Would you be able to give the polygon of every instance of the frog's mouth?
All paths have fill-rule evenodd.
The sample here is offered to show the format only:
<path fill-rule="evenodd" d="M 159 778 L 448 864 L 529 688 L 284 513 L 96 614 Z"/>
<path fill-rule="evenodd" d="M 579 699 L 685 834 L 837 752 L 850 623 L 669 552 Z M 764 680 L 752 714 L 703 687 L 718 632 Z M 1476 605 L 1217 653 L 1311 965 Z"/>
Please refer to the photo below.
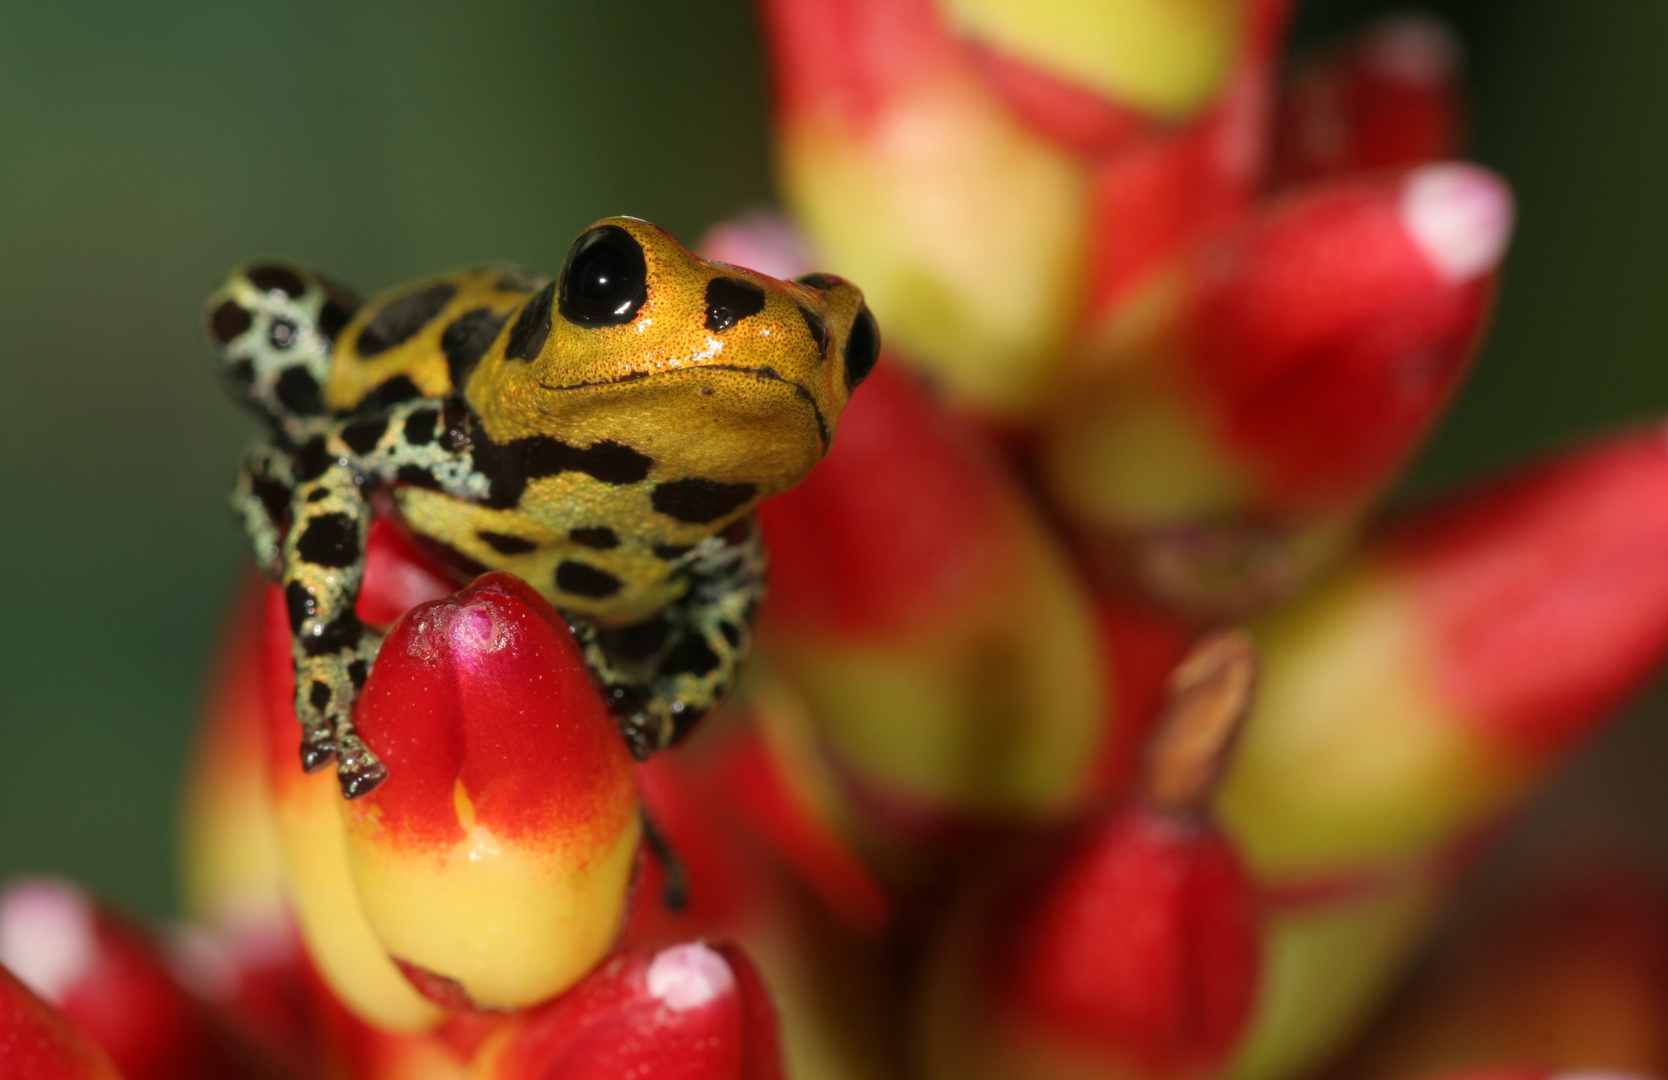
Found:
<path fill-rule="evenodd" d="M 611 379 L 594 380 L 562 385 L 554 385 L 541 380 L 538 384 L 542 389 L 553 392 L 562 392 L 615 387 L 675 375 L 689 375 L 701 372 L 723 371 L 753 376 L 762 380 L 778 382 L 792 388 L 797 396 L 810 408 L 817 424 L 822 450 L 826 452 L 829 442 L 828 426 L 817 399 L 806 386 L 784 376 L 769 366 L 762 367 L 724 364 L 705 364 L 698 366 L 634 373 Z"/>

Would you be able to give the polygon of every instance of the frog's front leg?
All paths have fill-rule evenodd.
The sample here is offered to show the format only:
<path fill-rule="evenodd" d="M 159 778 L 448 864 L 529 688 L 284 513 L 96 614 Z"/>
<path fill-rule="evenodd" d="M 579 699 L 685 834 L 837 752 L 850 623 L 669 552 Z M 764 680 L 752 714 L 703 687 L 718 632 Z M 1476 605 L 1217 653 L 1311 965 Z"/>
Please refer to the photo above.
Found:
<path fill-rule="evenodd" d="M 303 727 L 302 764 L 310 772 L 335 758 L 342 791 L 349 799 L 367 793 L 386 776 L 386 769 L 357 735 L 352 722 L 353 702 L 366 679 L 381 637 L 363 626 L 354 611 L 364 571 L 365 540 L 371 516 L 362 471 L 329 440 L 319 438 L 303 446 L 295 458 L 290 527 L 283 543 L 283 586 L 292 632 L 292 651 L 296 681 L 295 712 Z"/>
<path fill-rule="evenodd" d="M 764 594 L 765 557 L 755 524 L 750 517 L 697 545 L 681 558 L 679 567 L 690 583 L 684 597 L 650 620 L 620 629 L 602 629 L 583 619 L 569 618 L 588 661 L 604 685 L 620 721 L 622 733 L 639 761 L 682 740 L 705 714 L 720 704 L 733 686 L 751 646 L 753 616 Z"/>
<path fill-rule="evenodd" d="M 290 466 L 290 454 L 281 448 L 270 438 L 261 438 L 251 444 L 241 461 L 230 504 L 239 518 L 251 543 L 257 565 L 262 574 L 272 580 L 280 579 L 283 572 L 283 524 L 292 500 L 294 481 Z"/>

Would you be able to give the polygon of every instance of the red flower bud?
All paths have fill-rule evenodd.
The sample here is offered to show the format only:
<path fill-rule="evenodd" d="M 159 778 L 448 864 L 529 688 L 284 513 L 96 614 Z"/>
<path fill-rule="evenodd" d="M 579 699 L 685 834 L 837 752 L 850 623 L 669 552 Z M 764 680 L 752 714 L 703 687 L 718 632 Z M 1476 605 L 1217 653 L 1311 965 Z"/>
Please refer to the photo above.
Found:
<path fill-rule="evenodd" d="M 1460 83 L 1461 45 L 1446 25 L 1426 15 L 1405 15 L 1382 22 L 1358 38 L 1311 61 L 1297 73 L 1283 101 L 1276 136 L 1276 175 L 1283 184 L 1357 172 L 1405 167 L 1454 158 L 1462 151 Z"/>
<path fill-rule="evenodd" d="M 1205 639 L 1176 672 L 1169 718 L 1154 747 L 1137 800 L 1091 814 L 1043 856 L 1023 866 L 951 934 L 932 976 L 923 1050 L 929 1078 L 1047 1078 L 1099 1075 L 1165 1078 L 1211 1076 L 1221 1069 L 1246 1028 L 1259 978 L 1258 920 L 1254 889 L 1228 840 L 1209 822 L 1208 803 L 1249 701 L 1253 662 L 1247 636 L 1235 632 Z"/>
<path fill-rule="evenodd" d="M 605 954 L 621 924 L 640 829 L 631 757 L 562 618 L 526 584 L 508 574 L 490 574 L 453 598 L 421 605 L 404 615 L 384 644 L 355 714 L 362 736 L 388 767 L 390 777 L 368 796 L 342 806 L 355 885 L 369 922 L 389 953 L 422 991 L 496 1008 L 530 1005 L 569 986 Z"/>
<path fill-rule="evenodd" d="M 1274 928 L 1273 981 L 1285 990 L 1260 1016 L 1256 1076 L 1285 1075 L 1316 1063 L 1361 1021 L 1411 952 L 1451 883 L 1453 853 L 1471 851 L 1668 655 L 1668 574 L 1660 554 L 1668 547 L 1668 439 L 1657 430 L 1609 440 L 1401 519 L 1314 592 L 1258 621 L 1266 667 L 1262 693 L 1221 802 L 1224 819 L 1265 887 L 1293 898 L 1356 881 L 1355 897 L 1288 907 Z"/>
<path fill-rule="evenodd" d="M 747 958 L 732 946 L 689 943 L 657 951 L 641 949 L 619 954 L 566 994 L 519 1019 L 511 1031 L 486 1049 L 481 1080 L 594 1080 L 637 1076 L 668 1080 L 783 1080 L 775 1013 L 763 983 Z"/>
<path fill-rule="evenodd" d="M 29 984 L 106 1053 L 127 1080 L 230 1080 L 267 1075 L 206 1006 L 182 986 L 155 947 L 135 928 L 102 909 L 70 885 L 44 878 L 15 882 L 0 895 L 0 962 Z M 0 1075 L 34 1077 L 36 1073 L 0 1068 Z"/>
<path fill-rule="evenodd" d="M 1023 1020 L 1089 1056 L 1108 1055 L 1143 1077 L 1207 1076 L 1220 1067 L 1245 1027 L 1257 982 L 1256 918 L 1251 884 L 1228 842 L 1216 830 L 1202 830 L 1141 806 L 1097 819 L 1072 840 L 1047 884 L 1038 884 L 1034 904 L 1014 914 L 1004 948 L 1005 999 Z"/>
<path fill-rule="evenodd" d="M 1045 480 L 1103 561 L 1122 568 L 1172 604 L 1209 611 L 1241 609 L 1295 587 L 1326 559 L 1363 507 L 1398 469 L 1458 386 L 1487 312 L 1493 274 L 1510 229 L 1510 194 L 1491 173 L 1449 164 L 1395 176 L 1332 183 L 1284 198 L 1255 221 L 1197 256 L 1154 326 L 1129 333 L 1118 358 L 1051 422 L 1043 447 Z"/>
<path fill-rule="evenodd" d="M 1184 329 L 1191 377 L 1226 444 L 1251 467 L 1273 510 L 1351 498 L 1378 487 L 1424 433 L 1459 381 L 1482 326 L 1494 272 L 1509 236 L 1512 208 L 1509 192 L 1495 176 L 1475 167 L 1452 165 L 1423 169 L 1389 180 L 1342 183 L 1304 193 L 1274 207 L 1256 226 L 1205 257 L 1195 268 L 1195 299 Z"/>

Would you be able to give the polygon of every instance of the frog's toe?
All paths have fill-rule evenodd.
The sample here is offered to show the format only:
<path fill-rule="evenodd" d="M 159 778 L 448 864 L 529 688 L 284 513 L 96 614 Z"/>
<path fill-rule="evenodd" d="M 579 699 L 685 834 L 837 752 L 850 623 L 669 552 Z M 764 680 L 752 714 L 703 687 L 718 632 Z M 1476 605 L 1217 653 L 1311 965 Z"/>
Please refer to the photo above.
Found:
<path fill-rule="evenodd" d="M 367 794 L 387 778 L 388 771 L 386 766 L 351 729 L 340 733 L 338 741 L 337 762 L 338 781 L 344 797 L 351 800 Z"/>
<path fill-rule="evenodd" d="M 328 722 L 321 720 L 304 725 L 300 746 L 300 758 L 303 769 L 309 773 L 316 772 L 330 762 L 336 753 L 337 746 L 334 728 Z"/>
<path fill-rule="evenodd" d="M 352 716 L 355 701 L 379 642 L 368 639 L 356 651 L 300 659 L 296 665 L 297 692 L 294 711 L 302 726 L 300 753 L 302 766 L 307 772 L 319 771 L 334 759 L 343 791 L 350 798 L 366 793 L 386 776 L 386 769 L 354 731 Z"/>
<path fill-rule="evenodd" d="M 636 761 L 646 761 L 654 752 L 662 747 L 662 720 L 647 690 L 635 684 L 621 683 L 606 687 L 605 693 L 610 709 L 614 714 L 621 734 Z"/>

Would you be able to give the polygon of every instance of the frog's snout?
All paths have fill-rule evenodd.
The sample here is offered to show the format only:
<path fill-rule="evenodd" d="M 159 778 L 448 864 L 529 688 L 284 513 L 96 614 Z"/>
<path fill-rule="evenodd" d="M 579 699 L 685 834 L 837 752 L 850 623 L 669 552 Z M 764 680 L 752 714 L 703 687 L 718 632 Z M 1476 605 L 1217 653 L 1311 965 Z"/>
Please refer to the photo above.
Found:
<path fill-rule="evenodd" d="M 860 289 L 845 279 L 827 273 L 811 273 L 793 279 L 795 283 L 814 290 L 823 302 L 842 364 L 847 391 L 853 390 L 869 375 L 878 359 L 881 347 L 881 341 L 878 323 L 869 309 Z"/>

